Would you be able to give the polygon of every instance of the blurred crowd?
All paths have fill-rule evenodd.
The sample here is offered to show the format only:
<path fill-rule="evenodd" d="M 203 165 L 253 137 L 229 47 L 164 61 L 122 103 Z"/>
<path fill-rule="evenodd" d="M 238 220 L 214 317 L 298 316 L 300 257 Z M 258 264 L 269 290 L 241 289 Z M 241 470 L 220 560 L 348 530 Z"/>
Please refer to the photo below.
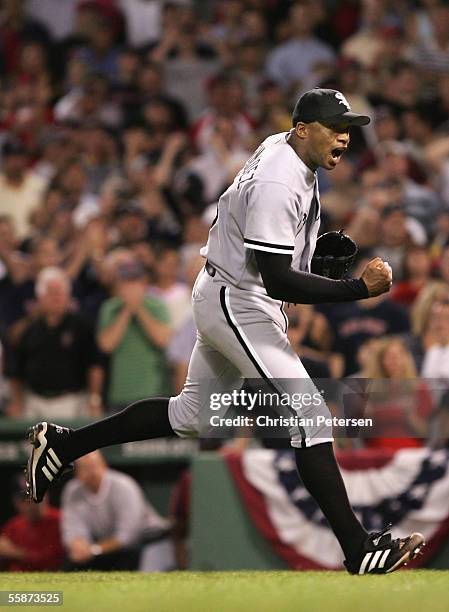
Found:
<path fill-rule="evenodd" d="M 190 289 L 203 263 L 199 254 L 215 214 L 217 200 L 254 149 L 270 134 L 291 129 L 291 107 L 302 92 L 317 85 L 341 89 L 354 111 L 372 116 L 367 128 L 352 128 L 350 151 L 333 172 L 320 171 L 322 232 L 343 227 L 360 245 L 358 270 L 369 257 L 380 256 L 393 267 L 394 286 L 388 295 L 350 304 L 288 308 L 291 341 L 313 376 L 337 378 L 350 376 L 398 380 L 447 379 L 449 375 L 449 4 L 441 0 L 210 0 L 2 0 L 0 7 L 0 328 L 2 371 L 0 386 L 2 413 L 13 418 L 98 416 L 146 396 L 179 393 L 196 336 L 190 305 Z M 417 437 L 428 410 L 421 398 L 409 428 Z M 394 405 L 400 412 L 403 389 L 398 381 Z M 417 381 L 412 393 L 427 393 Z"/>

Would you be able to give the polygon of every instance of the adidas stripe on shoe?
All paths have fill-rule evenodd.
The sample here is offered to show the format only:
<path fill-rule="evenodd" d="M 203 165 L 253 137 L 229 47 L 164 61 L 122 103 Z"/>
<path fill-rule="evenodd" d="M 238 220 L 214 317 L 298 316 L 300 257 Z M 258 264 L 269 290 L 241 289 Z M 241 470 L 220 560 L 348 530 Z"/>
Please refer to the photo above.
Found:
<path fill-rule="evenodd" d="M 362 549 L 359 559 L 351 562 L 345 560 L 345 566 L 350 573 L 361 575 L 370 573 L 373 574 L 381 574 L 390 573 L 405 565 L 419 554 L 421 550 L 425 545 L 424 535 L 418 533 L 414 533 L 406 538 L 400 538 L 393 540 L 389 532 L 390 526 L 380 532 L 370 534 L 366 540 Z"/>
<path fill-rule="evenodd" d="M 52 423 L 42 422 L 32 427 L 28 431 L 28 438 L 32 446 L 25 473 L 27 488 L 27 493 L 30 498 L 37 503 L 41 502 L 44 496 L 52 482 L 74 468 L 72 464 L 64 464 L 62 458 L 62 445 L 66 443 L 71 431 L 69 428 L 63 427 Z"/>

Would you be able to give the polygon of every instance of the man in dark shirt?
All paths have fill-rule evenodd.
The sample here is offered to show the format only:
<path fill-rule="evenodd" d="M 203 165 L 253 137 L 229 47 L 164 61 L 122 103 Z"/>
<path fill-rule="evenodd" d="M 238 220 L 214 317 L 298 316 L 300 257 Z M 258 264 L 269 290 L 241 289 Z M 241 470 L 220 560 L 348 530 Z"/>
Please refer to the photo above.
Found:
<path fill-rule="evenodd" d="M 24 330 L 17 345 L 13 350 L 6 368 L 6 373 L 11 379 L 11 403 L 6 410 L 9 415 L 30 418 L 37 416 L 71 418 L 90 414 L 95 416 L 101 413 L 101 390 L 103 375 L 95 342 L 93 329 L 88 321 L 80 314 L 70 310 L 71 293 L 69 281 L 64 271 L 55 267 L 48 267 L 39 273 L 36 284 L 36 293 L 38 300 L 38 315 Z"/>
<path fill-rule="evenodd" d="M 364 301 L 339 304 L 331 304 L 321 305 L 316 308 L 326 316 L 335 335 L 333 350 L 343 355 L 345 360 L 345 376 L 353 374 L 358 370 L 357 357 L 358 349 L 367 339 L 405 333 L 410 331 L 409 319 L 405 308 L 382 295 Z"/>

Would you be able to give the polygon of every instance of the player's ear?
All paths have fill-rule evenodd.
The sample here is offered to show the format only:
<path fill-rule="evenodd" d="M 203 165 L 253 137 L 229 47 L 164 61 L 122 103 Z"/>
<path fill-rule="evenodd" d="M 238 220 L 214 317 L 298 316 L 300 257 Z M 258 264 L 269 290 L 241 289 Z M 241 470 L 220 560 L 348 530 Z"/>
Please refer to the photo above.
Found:
<path fill-rule="evenodd" d="M 298 138 L 303 139 L 307 137 L 308 133 L 308 125 L 305 123 L 301 122 L 297 122 L 295 127 L 294 130 Z"/>

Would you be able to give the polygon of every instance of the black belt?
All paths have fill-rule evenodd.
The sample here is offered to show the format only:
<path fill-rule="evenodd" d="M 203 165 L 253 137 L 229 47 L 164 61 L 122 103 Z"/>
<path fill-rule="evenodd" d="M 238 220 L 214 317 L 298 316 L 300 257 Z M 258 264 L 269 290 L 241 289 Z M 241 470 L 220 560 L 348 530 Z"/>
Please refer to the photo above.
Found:
<path fill-rule="evenodd" d="M 209 275 L 209 276 L 214 277 L 216 273 L 216 269 L 210 264 L 208 260 L 206 260 L 205 269 Z"/>

